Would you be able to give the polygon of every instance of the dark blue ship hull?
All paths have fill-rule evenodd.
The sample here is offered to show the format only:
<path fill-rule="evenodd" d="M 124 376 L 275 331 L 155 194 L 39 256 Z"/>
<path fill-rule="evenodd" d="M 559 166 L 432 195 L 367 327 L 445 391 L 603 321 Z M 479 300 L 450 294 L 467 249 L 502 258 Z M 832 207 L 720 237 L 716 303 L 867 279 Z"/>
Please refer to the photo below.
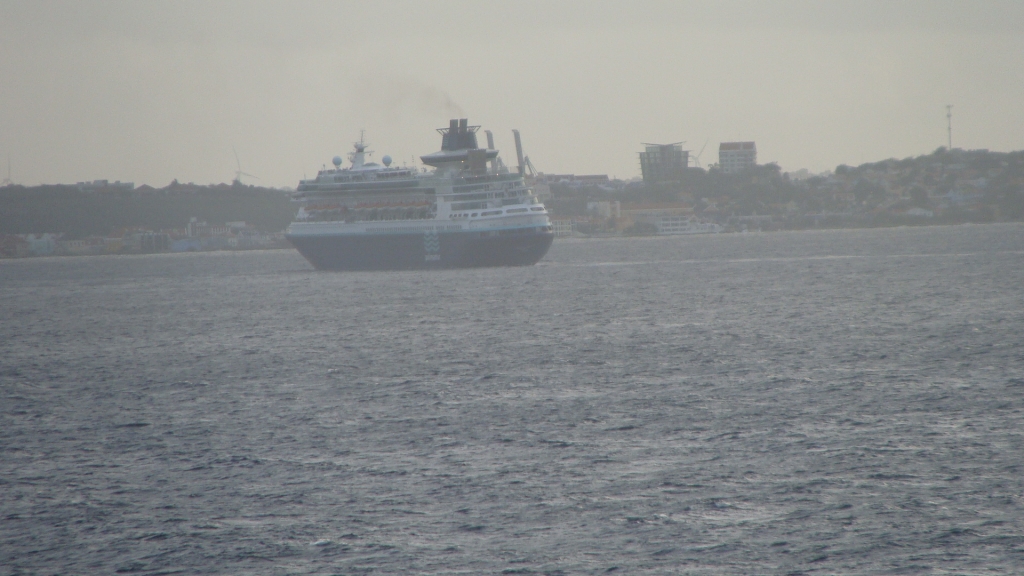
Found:
<path fill-rule="evenodd" d="M 318 270 L 402 270 L 533 265 L 543 257 L 551 246 L 554 236 L 548 227 L 531 228 L 481 232 L 473 231 L 390 234 L 286 235 L 290 243 Z"/>

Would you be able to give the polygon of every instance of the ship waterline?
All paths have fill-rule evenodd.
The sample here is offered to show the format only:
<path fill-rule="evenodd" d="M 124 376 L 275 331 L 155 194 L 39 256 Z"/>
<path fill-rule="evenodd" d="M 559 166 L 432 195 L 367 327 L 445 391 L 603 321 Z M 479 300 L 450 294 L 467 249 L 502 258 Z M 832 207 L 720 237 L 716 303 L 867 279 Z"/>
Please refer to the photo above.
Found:
<path fill-rule="evenodd" d="M 431 231 L 405 233 L 312 235 L 292 234 L 289 239 L 299 252 L 316 268 L 322 270 L 368 270 L 454 268 L 496 266 L 526 266 L 535 264 L 546 254 L 552 243 L 553 235 L 550 231 L 535 231 L 520 228 L 491 232 L 441 232 Z"/>

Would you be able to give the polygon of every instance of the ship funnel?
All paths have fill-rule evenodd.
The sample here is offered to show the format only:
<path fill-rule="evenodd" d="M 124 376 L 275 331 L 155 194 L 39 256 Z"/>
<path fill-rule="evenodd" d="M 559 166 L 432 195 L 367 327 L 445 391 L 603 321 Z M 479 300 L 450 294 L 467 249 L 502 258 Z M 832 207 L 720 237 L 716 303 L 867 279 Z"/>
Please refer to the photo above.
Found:
<path fill-rule="evenodd" d="M 455 150 L 459 148 L 460 139 L 459 132 L 459 123 L 458 119 L 450 119 L 450 123 L 447 132 L 440 130 L 443 134 L 442 141 L 442 150 Z"/>
<path fill-rule="evenodd" d="M 515 143 L 518 162 L 518 172 L 521 176 L 525 174 L 525 166 L 520 134 L 518 130 L 514 129 L 513 131 Z"/>
<path fill-rule="evenodd" d="M 476 131 L 480 126 L 468 126 L 468 119 L 451 119 L 448 130 L 438 129 L 442 136 L 442 149 L 446 150 L 477 149 Z"/>

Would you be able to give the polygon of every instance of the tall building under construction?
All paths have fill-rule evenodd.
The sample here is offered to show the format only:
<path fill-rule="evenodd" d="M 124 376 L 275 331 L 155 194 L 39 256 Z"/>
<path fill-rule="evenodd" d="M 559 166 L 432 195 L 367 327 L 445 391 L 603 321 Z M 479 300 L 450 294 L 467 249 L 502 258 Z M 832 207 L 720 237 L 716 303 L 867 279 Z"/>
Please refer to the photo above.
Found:
<path fill-rule="evenodd" d="M 719 148 L 719 166 L 724 173 L 737 173 L 749 167 L 756 166 L 756 147 L 754 142 L 721 142 Z"/>
<path fill-rule="evenodd" d="M 647 184 L 651 184 L 663 182 L 683 182 L 688 164 L 689 152 L 682 149 L 682 142 L 669 144 L 645 144 L 645 151 L 639 154 L 643 180 Z"/>

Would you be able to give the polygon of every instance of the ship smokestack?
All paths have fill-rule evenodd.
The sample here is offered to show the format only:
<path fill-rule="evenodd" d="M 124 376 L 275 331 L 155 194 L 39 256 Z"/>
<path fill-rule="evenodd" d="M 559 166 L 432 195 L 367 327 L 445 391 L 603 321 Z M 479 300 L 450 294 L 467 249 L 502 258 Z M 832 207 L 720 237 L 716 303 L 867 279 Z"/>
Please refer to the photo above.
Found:
<path fill-rule="evenodd" d="M 442 150 L 453 150 L 458 149 L 459 136 L 458 135 L 458 119 L 451 119 L 447 133 L 443 133 L 442 142 Z"/>
<path fill-rule="evenodd" d="M 514 129 L 513 131 L 516 149 L 518 164 L 518 172 L 521 176 L 525 174 L 525 166 L 520 134 L 518 130 Z"/>

